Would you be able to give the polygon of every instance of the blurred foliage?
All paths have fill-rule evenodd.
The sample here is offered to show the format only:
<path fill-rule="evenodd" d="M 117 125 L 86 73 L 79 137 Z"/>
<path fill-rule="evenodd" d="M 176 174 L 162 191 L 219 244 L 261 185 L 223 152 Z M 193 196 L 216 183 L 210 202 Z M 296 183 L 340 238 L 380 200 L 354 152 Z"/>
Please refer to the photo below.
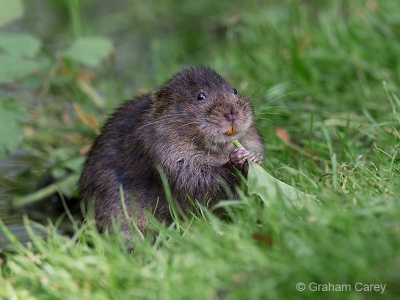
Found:
<path fill-rule="evenodd" d="M 78 38 L 63 54 L 63 56 L 77 62 L 90 67 L 95 67 L 99 66 L 102 61 L 109 56 L 112 50 L 112 44 L 109 39 L 103 38 Z"/>
<path fill-rule="evenodd" d="M 6 34 L 0 34 L 0 49 L 3 51 L 0 54 L 0 84 L 13 83 L 20 79 L 29 75 L 49 68 L 49 62 L 45 59 L 36 58 L 42 43 L 34 36 L 21 34 L 16 35 Z"/>
<path fill-rule="evenodd" d="M 23 107 L 18 106 L 15 102 L 9 99 L 4 99 L 0 97 L 0 119 L 2 120 L 3 126 L 0 127 L 0 156 L 4 156 L 6 154 L 10 151 L 15 149 L 19 143 L 23 136 L 23 123 L 26 119 L 26 113 Z"/>
<path fill-rule="evenodd" d="M 2 8 L 0 11 L 0 28 L 5 25 L 9 23 L 22 16 L 23 14 L 23 6 L 21 0 L 2 0 L 0 3 Z"/>

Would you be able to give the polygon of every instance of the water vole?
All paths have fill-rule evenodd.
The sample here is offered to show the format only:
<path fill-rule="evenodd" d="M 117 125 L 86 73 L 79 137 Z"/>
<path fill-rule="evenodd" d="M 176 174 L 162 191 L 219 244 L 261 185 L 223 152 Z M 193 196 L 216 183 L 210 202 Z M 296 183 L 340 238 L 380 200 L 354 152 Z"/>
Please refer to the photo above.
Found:
<path fill-rule="evenodd" d="M 123 104 L 116 111 L 108 120 L 90 150 L 79 182 L 80 196 L 85 202 L 94 201 L 95 217 L 100 230 L 111 227 L 113 218 L 121 219 L 121 230 L 129 238 L 130 234 L 121 204 L 120 185 L 123 189 L 127 211 L 132 212 L 131 203 L 134 203 L 139 228 L 145 232 L 146 224 L 145 209 L 153 212 L 157 219 L 168 222 L 171 218 L 157 166 L 161 166 L 167 177 L 173 196 L 184 210 L 189 210 L 191 206 L 188 196 L 202 203 L 214 204 L 227 197 L 224 186 L 229 186 L 234 193 L 234 187 L 239 181 L 235 168 L 246 174 L 247 156 L 257 162 L 260 158 L 252 153 L 263 155 L 264 150 L 262 140 L 255 127 L 253 113 L 249 101 L 242 96 L 211 68 L 200 67 L 185 69 L 173 77 L 153 93 L 140 96 Z M 235 149 L 232 139 L 238 139 L 246 149 Z"/>

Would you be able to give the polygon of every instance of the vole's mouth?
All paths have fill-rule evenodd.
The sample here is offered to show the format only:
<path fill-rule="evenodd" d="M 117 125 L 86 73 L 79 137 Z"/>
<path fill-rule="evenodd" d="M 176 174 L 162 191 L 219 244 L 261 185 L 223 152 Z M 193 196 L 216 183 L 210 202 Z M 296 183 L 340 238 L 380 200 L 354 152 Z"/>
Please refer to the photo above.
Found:
<path fill-rule="evenodd" d="M 236 134 L 237 131 L 236 130 L 234 126 L 232 125 L 230 125 L 228 129 L 225 133 L 225 135 L 232 135 Z"/>

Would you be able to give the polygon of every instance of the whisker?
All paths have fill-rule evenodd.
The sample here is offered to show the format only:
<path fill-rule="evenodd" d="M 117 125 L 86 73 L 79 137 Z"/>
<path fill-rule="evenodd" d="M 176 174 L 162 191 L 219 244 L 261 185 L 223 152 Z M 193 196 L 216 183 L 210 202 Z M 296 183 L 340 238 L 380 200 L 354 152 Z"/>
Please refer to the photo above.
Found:
<path fill-rule="evenodd" d="M 260 95 L 254 98 L 256 99 L 260 98 L 263 96 L 274 93 L 277 91 L 285 89 L 290 86 L 297 82 L 293 80 L 291 81 L 283 82 L 283 83 L 276 85 L 270 88 L 265 92 L 264 93 L 260 93 Z M 265 84 L 261 84 L 259 88 L 258 88 L 250 94 L 246 95 L 247 96 L 251 99 L 252 97 L 253 99 L 255 94 L 256 95 L 261 89 L 267 85 Z"/>
<path fill-rule="evenodd" d="M 290 106 L 284 105 L 278 105 L 276 106 L 272 106 L 264 107 L 262 108 L 263 112 L 265 110 L 269 110 L 277 108 L 291 108 Z"/>
<path fill-rule="evenodd" d="M 274 112 L 267 112 L 263 113 L 261 112 L 256 114 L 258 115 L 256 116 L 261 115 L 277 115 L 284 116 L 288 116 L 288 114 L 276 112 L 272 113 Z"/>
<path fill-rule="evenodd" d="M 276 121 L 268 118 L 258 118 L 258 120 L 268 121 L 273 123 L 277 125 L 278 125 L 280 124 Z"/>
<path fill-rule="evenodd" d="M 288 81 L 277 85 L 273 87 L 266 91 L 266 94 L 274 92 L 287 86 L 292 85 L 290 84 L 297 82 L 294 80 L 290 80 L 292 81 Z"/>
<path fill-rule="evenodd" d="M 167 115 L 160 117 L 157 119 L 153 121 L 143 125 L 137 128 L 137 130 L 143 129 L 145 127 L 159 123 L 165 122 L 166 120 L 170 119 L 174 121 L 175 123 L 177 116 L 184 116 L 183 114 L 181 115 L 176 115 L 170 114 L 171 115 Z M 172 123 L 174 122 L 169 122 Z"/>
<path fill-rule="evenodd" d="M 275 98 L 271 100 L 266 103 L 267 105 L 273 102 L 274 102 L 279 99 L 286 96 L 293 94 L 300 94 L 300 92 L 296 91 L 298 92 L 292 92 L 286 93 Z"/>

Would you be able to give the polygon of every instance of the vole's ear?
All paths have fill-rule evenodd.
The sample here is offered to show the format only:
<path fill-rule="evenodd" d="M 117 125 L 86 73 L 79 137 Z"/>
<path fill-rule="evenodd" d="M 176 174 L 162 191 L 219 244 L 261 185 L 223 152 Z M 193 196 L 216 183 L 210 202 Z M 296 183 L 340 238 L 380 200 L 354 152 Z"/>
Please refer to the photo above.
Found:
<path fill-rule="evenodd" d="M 174 96 L 172 88 L 166 84 L 162 86 L 152 94 L 152 113 L 154 116 L 158 116 L 162 114 L 170 105 L 172 103 L 173 103 Z"/>
<path fill-rule="evenodd" d="M 162 86 L 157 90 L 153 93 L 153 98 L 152 96 L 153 103 L 162 100 L 172 100 L 173 98 L 173 92 L 172 88 L 169 87 L 168 84 L 166 84 Z"/>

